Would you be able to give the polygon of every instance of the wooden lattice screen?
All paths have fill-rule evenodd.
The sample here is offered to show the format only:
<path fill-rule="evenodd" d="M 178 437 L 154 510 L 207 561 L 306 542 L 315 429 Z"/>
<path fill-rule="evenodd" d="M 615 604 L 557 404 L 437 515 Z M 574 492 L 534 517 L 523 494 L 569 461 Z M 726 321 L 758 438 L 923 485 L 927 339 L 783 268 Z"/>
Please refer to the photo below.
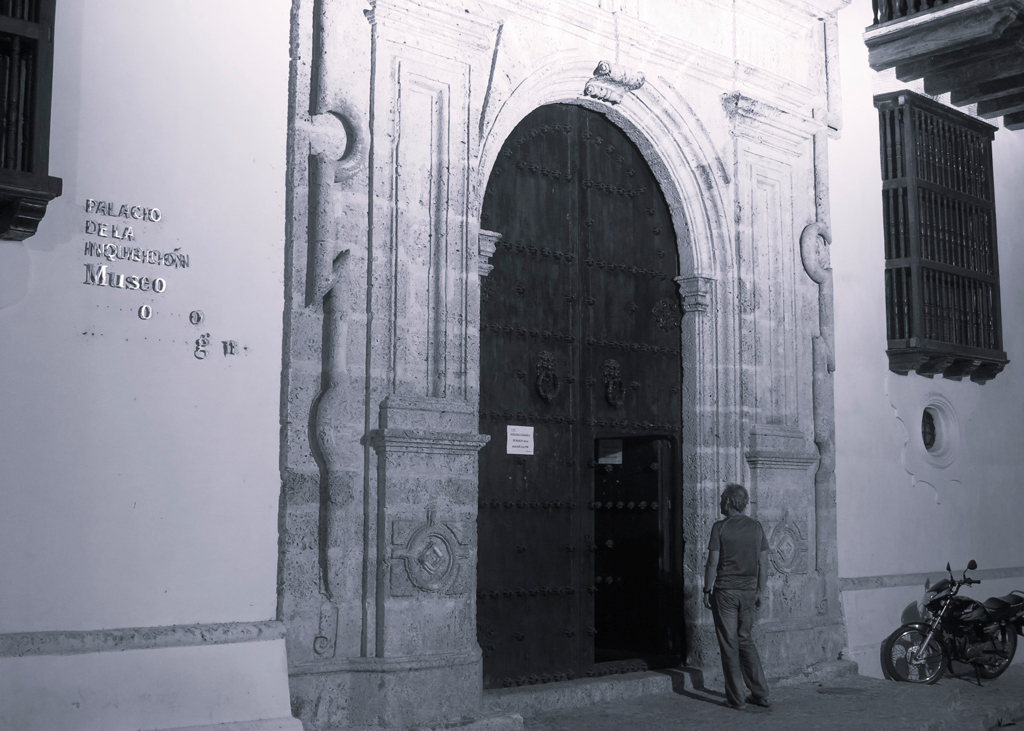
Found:
<path fill-rule="evenodd" d="M 21 240 L 34 234 L 49 201 L 61 193 L 61 180 L 48 175 L 51 95 L 54 46 L 54 24 L 55 0 L 0 0 L 0 239 Z"/>
<path fill-rule="evenodd" d="M 997 375 L 1008 361 L 1002 343 L 991 142 L 996 128 L 917 94 L 903 91 L 874 97 L 879 113 L 885 254 L 886 322 L 890 370 L 904 375 L 912 369 L 923 375 L 941 374 L 955 380 L 966 376 L 983 383 Z"/>

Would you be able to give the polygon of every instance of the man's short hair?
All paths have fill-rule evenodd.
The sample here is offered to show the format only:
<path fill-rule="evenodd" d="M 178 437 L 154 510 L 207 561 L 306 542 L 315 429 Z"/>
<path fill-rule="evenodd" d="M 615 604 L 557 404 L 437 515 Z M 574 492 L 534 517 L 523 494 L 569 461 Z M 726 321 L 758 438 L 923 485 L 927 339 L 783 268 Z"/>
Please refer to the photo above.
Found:
<path fill-rule="evenodd" d="M 736 512 L 743 512 L 749 503 L 749 496 L 747 490 L 742 485 L 734 483 L 729 483 L 725 488 L 722 495 L 726 507 L 730 507 Z"/>

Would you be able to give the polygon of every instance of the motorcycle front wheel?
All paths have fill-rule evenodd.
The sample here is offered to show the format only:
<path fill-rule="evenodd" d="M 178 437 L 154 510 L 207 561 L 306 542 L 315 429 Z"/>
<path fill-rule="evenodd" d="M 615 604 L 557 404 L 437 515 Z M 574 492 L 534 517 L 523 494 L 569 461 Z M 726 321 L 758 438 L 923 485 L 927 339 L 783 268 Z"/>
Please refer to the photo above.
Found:
<path fill-rule="evenodd" d="M 943 675 L 946 665 L 945 651 L 934 635 L 926 647 L 922 647 L 927 635 L 920 628 L 904 626 L 892 633 L 886 641 L 883 652 L 883 660 L 891 678 L 900 681 L 927 684 L 935 683 Z"/>
<path fill-rule="evenodd" d="M 979 674 L 982 678 L 989 679 L 994 679 L 1003 673 L 1009 666 L 1015 654 L 1017 643 L 1017 637 L 1014 626 L 1004 626 L 999 629 L 999 639 L 1002 640 L 1006 657 L 994 663 L 978 666 Z"/>

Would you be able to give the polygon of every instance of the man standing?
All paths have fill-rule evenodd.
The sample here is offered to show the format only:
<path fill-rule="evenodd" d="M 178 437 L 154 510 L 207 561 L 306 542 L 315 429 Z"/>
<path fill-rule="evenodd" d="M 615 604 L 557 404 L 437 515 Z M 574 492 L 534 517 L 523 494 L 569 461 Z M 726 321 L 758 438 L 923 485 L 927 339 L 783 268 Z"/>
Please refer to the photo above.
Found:
<path fill-rule="evenodd" d="M 713 524 L 708 550 L 703 601 L 705 606 L 712 610 L 720 649 L 726 688 L 726 706 L 742 710 L 744 702 L 769 707 L 768 688 L 758 653 L 751 636 L 755 610 L 760 608 L 767 578 L 769 545 L 763 529 L 759 522 L 743 514 L 749 499 L 747 490 L 739 484 L 728 484 L 721 496 L 721 512 L 727 517 Z M 744 701 L 743 684 L 751 691 Z"/>

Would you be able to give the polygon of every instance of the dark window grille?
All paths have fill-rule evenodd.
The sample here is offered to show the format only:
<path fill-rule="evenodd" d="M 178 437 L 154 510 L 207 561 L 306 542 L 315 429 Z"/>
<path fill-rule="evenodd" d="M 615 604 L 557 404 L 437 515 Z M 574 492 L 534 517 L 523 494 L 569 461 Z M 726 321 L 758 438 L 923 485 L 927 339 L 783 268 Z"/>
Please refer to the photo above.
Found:
<path fill-rule="evenodd" d="M 0 0 L 0 239 L 21 240 L 34 234 L 49 201 L 61 193 L 61 180 L 48 175 L 49 141 L 53 56 L 55 0 Z"/>
<path fill-rule="evenodd" d="M 16 36 L 0 37 L 0 99 L 2 103 L 0 122 L 0 168 L 32 172 L 32 135 L 34 127 L 34 98 L 38 49 L 36 43 Z"/>
<path fill-rule="evenodd" d="M 39 24 L 40 18 L 40 9 L 42 5 L 46 4 L 46 0 L 0 0 L 0 15 Z"/>
<path fill-rule="evenodd" d="M 886 324 L 890 370 L 904 375 L 911 370 L 929 376 L 939 373 L 955 380 L 968 376 L 979 383 L 991 379 L 1008 363 L 1002 342 L 991 145 L 995 128 L 912 92 L 905 91 L 874 97 L 879 113 L 885 259 Z"/>

